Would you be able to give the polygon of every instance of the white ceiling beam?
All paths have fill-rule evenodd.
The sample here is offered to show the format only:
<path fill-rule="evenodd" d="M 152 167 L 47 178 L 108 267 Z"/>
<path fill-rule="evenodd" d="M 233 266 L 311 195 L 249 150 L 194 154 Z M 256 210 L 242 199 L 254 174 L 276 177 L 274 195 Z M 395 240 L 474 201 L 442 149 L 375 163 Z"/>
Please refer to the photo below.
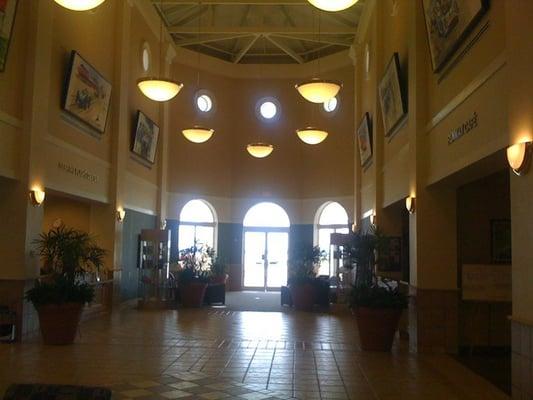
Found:
<path fill-rule="evenodd" d="M 259 39 L 260 35 L 254 35 L 239 51 L 234 57 L 233 62 L 235 64 L 239 63 L 241 60 L 252 47 L 256 42 Z"/>
<path fill-rule="evenodd" d="M 324 44 L 333 45 L 338 46 L 349 47 L 353 44 L 353 40 L 345 41 L 332 39 L 321 37 L 322 38 L 317 38 L 310 36 L 302 36 L 286 34 L 272 34 L 272 36 L 290 39 L 309 42 Z"/>
<path fill-rule="evenodd" d="M 177 26 L 186 24 L 196 20 L 208 11 L 209 7 L 203 5 L 199 7 L 197 6 L 187 11 L 189 12 L 184 12 L 178 19 L 174 20 L 169 18 L 169 22 L 171 27 L 173 26 Z M 195 29 L 198 31 L 198 28 Z"/>
<path fill-rule="evenodd" d="M 305 60 L 291 48 L 286 44 L 276 39 L 269 36 L 270 35 L 265 35 L 266 38 L 273 44 L 286 53 L 296 61 L 300 64 L 304 64 Z"/>
<path fill-rule="evenodd" d="M 315 35 L 318 33 L 311 27 L 290 27 L 268 26 L 224 26 L 220 27 L 202 26 L 201 30 L 203 34 L 245 34 L 249 35 L 258 34 L 269 34 L 306 35 Z M 321 35 L 355 35 L 357 28 L 328 27 L 327 29 L 321 31 Z M 194 34 L 198 32 L 198 28 L 196 27 L 173 26 L 168 28 L 169 33 L 178 34 Z"/>
<path fill-rule="evenodd" d="M 226 35 L 222 36 L 198 37 L 193 38 L 189 39 L 182 39 L 174 41 L 175 45 L 180 47 L 201 44 L 210 43 L 214 42 L 227 40 L 240 38 L 250 36 L 248 35 L 242 35 Z"/>

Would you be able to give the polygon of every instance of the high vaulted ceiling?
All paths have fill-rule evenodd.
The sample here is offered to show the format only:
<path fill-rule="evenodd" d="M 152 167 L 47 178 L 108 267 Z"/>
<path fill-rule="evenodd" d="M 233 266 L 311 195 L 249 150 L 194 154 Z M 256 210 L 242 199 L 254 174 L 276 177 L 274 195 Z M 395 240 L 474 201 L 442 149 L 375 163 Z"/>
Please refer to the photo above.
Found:
<path fill-rule="evenodd" d="M 352 45 L 363 9 L 365 0 L 360 0 L 352 7 L 341 12 L 331 13 L 318 10 L 305 0 L 151 0 L 162 17 L 176 45 L 234 63 L 259 63 L 278 64 L 303 63 L 347 49 Z"/>

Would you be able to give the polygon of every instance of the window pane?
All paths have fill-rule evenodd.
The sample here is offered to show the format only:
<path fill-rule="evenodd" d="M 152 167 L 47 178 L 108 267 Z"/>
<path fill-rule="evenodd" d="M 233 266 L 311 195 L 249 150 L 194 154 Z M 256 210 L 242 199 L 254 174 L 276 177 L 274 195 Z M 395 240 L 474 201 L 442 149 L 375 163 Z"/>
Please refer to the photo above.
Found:
<path fill-rule="evenodd" d="M 319 229 L 318 234 L 318 245 L 320 249 L 325 251 L 326 255 L 325 259 L 321 261 L 318 273 L 320 275 L 330 275 L 329 255 L 330 249 L 330 234 L 334 233 L 334 229 L 330 229 L 324 228 L 326 229 Z"/>
<path fill-rule="evenodd" d="M 184 206 L 180 214 L 180 221 L 187 222 L 194 222 L 211 223 L 215 222 L 213 213 L 210 208 L 205 201 L 201 200 L 191 200 Z"/>
<path fill-rule="evenodd" d="M 346 210 L 339 203 L 335 202 L 331 202 L 323 209 L 320 215 L 319 220 L 319 225 L 348 225 L 348 216 Z"/>
<path fill-rule="evenodd" d="M 195 235 L 194 233 L 195 229 L 194 226 L 188 225 L 180 225 L 179 227 L 178 240 L 179 249 L 180 251 L 184 249 L 192 247 L 194 244 L 194 239 Z"/>
<path fill-rule="evenodd" d="M 284 209 L 275 203 L 266 203 L 260 203 L 252 207 L 247 213 L 244 219 L 244 226 L 253 227 L 290 227 L 290 221 L 288 216 Z"/>
<path fill-rule="evenodd" d="M 210 247 L 214 247 L 214 228 L 212 227 L 196 226 L 196 235 L 197 245 L 206 245 Z"/>

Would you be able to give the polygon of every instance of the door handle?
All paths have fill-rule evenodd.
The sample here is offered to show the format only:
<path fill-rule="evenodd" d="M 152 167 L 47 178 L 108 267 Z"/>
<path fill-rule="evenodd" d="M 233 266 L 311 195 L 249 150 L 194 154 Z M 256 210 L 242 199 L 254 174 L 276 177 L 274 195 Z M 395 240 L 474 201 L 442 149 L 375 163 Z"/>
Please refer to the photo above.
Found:
<path fill-rule="evenodd" d="M 276 261 L 272 262 L 269 262 L 269 264 L 278 264 L 278 262 Z"/>

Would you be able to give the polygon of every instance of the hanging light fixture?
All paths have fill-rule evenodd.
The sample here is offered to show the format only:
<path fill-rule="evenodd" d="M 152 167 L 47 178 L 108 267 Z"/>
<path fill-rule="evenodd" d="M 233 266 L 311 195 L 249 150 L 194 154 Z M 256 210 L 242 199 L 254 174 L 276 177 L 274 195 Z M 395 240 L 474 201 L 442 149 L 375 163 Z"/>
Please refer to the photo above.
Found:
<path fill-rule="evenodd" d="M 194 143 L 200 144 L 206 142 L 211 138 L 214 133 L 214 129 L 207 128 L 200 126 L 196 125 L 191 128 L 182 129 L 182 133 L 186 139 Z M 197 67 L 197 89 L 200 90 L 200 68 L 201 58 L 198 50 Z M 201 14 L 198 18 L 198 39 L 200 39 L 201 33 Z M 199 10 L 201 7 L 201 1 L 199 1 L 198 4 Z"/>
<path fill-rule="evenodd" d="M 163 61 L 162 53 L 163 43 L 163 22 L 161 17 L 160 22 L 159 53 L 159 77 L 149 77 L 140 79 L 137 83 L 138 87 L 145 96 L 154 101 L 161 102 L 169 101 L 177 95 L 183 87 L 183 84 L 177 82 L 171 79 L 163 78 L 161 73 Z M 161 12 L 162 10 L 162 0 L 160 4 Z"/>
<path fill-rule="evenodd" d="M 318 129 L 313 127 L 309 127 L 302 129 L 298 129 L 296 132 L 298 136 L 303 142 L 311 145 L 315 145 L 320 143 L 324 141 L 328 136 L 328 132 L 323 130 Z"/>
<path fill-rule="evenodd" d="M 198 126 L 195 126 L 191 128 L 183 129 L 182 132 L 186 139 L 194 143 L 198 143 L 198 144 L 206 142 L 211 138 L 214 133 L 214 130 Z"/>
<path fill-rule="evenodd" d="M 87 11 L 97 7 L 106 1 L 104 0 L 53 0 L 59 5 L 70 10 L 77 11 Z"/>
<path fill-rule="evenodd" d="M 327 80 L 317 79 L 319 78 L 314 78 L 310 80 L 298 84 L 294 86 L 302 96 L 307 100 L 313 103 L 325 103 L 331 99 L 337 96 L 343 85 L 338 82 Z"/>
<path fill-rule="evenodd" d="M 267 157 L 273 152 L 274 148 L 274 146 L 270 144 L 262 143 L 252 143 L 247 145 L 246 149 L 250 155 L 256 158 L 263 158 Z"/>
<path fill-rule="evenodd" d="M 308 101 L 314 103 L 324 103 L 337 96 L 342 87 L 341 83 L 331 80 L 327 80 L 318 78 L 314 78 L 295 85 L 295 87 L 302 97 L 303 97 Z M 321 54 L 319 49 L 319 52 L 317 62 L 318 77 L 321 74 L 320 61 Z M 320 42 L 321 31 L 320 18 L 320 13 L 318 19 L 318 42 Z M 313 15 L 313 25 L 314 23 L 314 13 Z M 326 0 L 327 2 L 331 0 Z"/>
<path fill-rule="evenodd" d="M 322 10 L 327 11 L 333 12 L 340 11 L 344 10 L 354 5 L 359 0 L 308 0 L 312 5 Z"/>

